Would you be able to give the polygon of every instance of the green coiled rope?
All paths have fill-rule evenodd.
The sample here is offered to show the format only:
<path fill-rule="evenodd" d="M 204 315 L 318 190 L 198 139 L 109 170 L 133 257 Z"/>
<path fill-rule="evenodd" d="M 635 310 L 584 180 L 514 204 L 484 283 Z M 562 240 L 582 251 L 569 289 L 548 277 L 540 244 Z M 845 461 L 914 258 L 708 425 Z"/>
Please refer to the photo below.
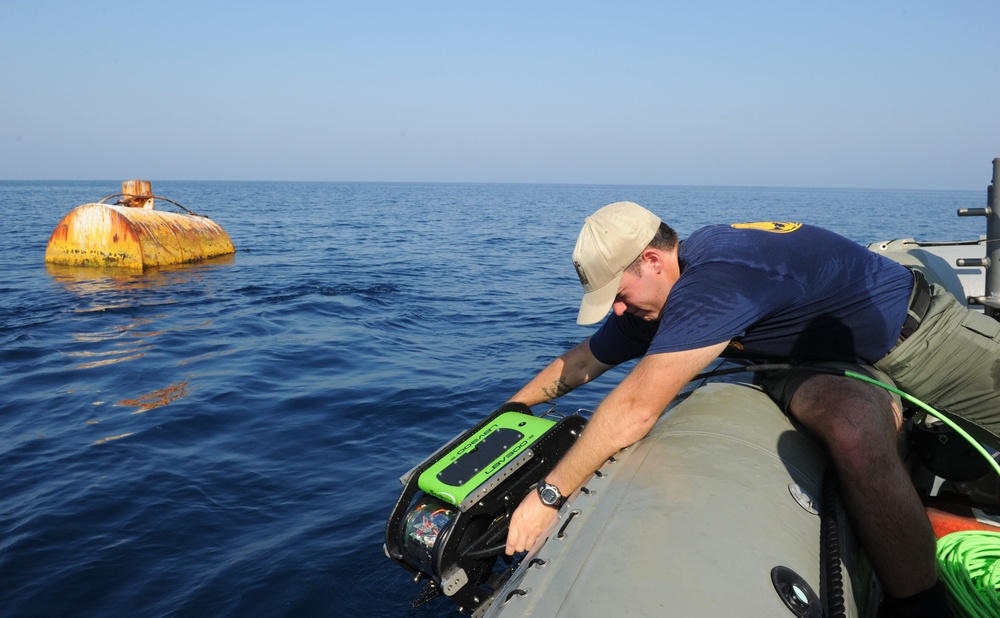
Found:
<path fill-rule="evenodd" d="M 937 557 L 938 575 L 952 594 L 953 606 L 963 618 L 997 618 L 1000 614 L 1000 532 L 984 531 L 960 531 L 942 537 L 937 544 Z"/>
<path fill-rule="evenodd" d="M 960 531 L 938 538 L 936 555 L 938 576 L 945 584 L 952 596 L 953 608 L 964 618 L 1000 618 L 1000 532 L 980 531 Z M 917 406 L 926 413 L 943 422 L 969 442 L 991 465 L 996 472 L 1000 475 L 1000 465 L 981 445 L 959 426 L 929 405 L 902 391 L 882 382 L 853 371 L 843 371 L 846 376 L 879 386 L 896 394 Z"/>
<path fill-rule="evenodd" d="M 952 596 L 953 608 L 964 618 L 1000 618 L 1000 532 L 980 531 L 962 531 L 950 534 L 938 539 L 936 556 L 938 577 L 944 582 Z M 896 394 L 919 407 L 926 413 L 943 422 L 969 442 L 991 465 L 996 472 L 1000 475 L 1000 465 L 980 444 L 959 426 L 929 405 L 898 389 L 862 374 L 850 371 L 843 371 L 846 376 L 877 385 Z"/>

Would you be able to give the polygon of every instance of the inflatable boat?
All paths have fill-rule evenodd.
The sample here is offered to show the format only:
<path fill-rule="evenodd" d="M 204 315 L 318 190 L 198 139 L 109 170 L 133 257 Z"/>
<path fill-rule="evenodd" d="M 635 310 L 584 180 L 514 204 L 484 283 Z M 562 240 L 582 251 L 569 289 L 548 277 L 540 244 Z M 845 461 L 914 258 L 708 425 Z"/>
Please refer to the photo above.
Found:
<path fill-rule="evenodd" d="M 401 479 L 404 487 L 385 528 L 385 554 L 424 583 L 413 604 L 441 603 L 476 617 L 601 617 L 609 616 L 875 618 L 882 591 L 841 506 L 823 447 L 785 415 L 742 368 L 719 365 L 690 384 L 645 438 L 610 459 L 566 501 L 547 536 L 525 554 L 511 558 L 502 555 L 509 516 L 521 499 L 550 470 L 584 428 L 587 414 L 556 415 L 552 409 L 537 416 L 519 404 L 507 404 L 438 450 Z M 1000 530 L 997 464 L 987 460 L 995 452 L 967 443 L 931 416 L 916 415 L 908 464 L 938 536 L 964 530 Z M 1000 320 L 1000 192 L 1000 159 L 995 159 L 986 208 L 960 211 L 959 216 L 985 216 L 988 234 L 966 242 L 922 242 L 906 239 L 874 243 L 869 248 L 920 271 L 970 305 Z"/>

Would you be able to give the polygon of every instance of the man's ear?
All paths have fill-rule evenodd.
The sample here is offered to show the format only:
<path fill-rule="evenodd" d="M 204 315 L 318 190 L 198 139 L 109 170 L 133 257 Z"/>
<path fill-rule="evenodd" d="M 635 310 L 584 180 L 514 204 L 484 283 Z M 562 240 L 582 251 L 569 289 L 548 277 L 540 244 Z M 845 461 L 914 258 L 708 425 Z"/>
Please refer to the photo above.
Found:
<path fill-rule="evenodd" d="M 641 255 L 643 261 L 649 263 L 650 268 L 652 268 L 654 273 L 658 274 L 662 271 L 664 264 L 662 255 L 656 250 L 652 248 L 646 248 Z"/>

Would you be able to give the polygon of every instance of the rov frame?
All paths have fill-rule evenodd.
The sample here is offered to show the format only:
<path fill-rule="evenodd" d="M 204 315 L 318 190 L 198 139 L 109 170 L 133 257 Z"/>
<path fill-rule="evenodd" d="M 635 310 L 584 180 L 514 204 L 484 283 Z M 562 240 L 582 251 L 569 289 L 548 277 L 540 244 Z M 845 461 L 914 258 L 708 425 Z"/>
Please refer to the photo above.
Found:
<path fill-rule="evenodd" d="M 384 548 L 387 556 L 415 575 L 414 581 L 429 580 L 414 602 L 415 607 L 443 593 L 453 601 L 461 612 L 486 608 L 517 564 L 503 554 L 511 515 L 520 502 L 552 469 L 564 453 L 573 445 L 585 426 L 587 419 L 575 413 L 555 421 L 546 415 L 536 416 L 523 404 L 511 402 L 503 405 L 474 427 L 457 436 L 402 477 L 403 490 L 387 522 Z M 501 557 L 511 565 L 503 570 L 498 563 Z"/>

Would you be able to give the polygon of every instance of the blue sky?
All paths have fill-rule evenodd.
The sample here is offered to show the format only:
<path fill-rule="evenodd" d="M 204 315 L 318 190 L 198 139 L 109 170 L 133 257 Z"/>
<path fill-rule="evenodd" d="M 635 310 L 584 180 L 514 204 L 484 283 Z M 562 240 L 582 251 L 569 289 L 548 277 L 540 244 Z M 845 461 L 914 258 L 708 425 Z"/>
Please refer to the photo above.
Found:
<path fill-rule="evenodd" d="M 1000 1 L 811 1 L 509 2 L 249 1 L 137 2 L 34 0 L 0 5 L 0 179 L 162 179 L 593 183 L 948 189 L 981 189 L 989 184 L 992 158 L 1000 156 Z"/>

